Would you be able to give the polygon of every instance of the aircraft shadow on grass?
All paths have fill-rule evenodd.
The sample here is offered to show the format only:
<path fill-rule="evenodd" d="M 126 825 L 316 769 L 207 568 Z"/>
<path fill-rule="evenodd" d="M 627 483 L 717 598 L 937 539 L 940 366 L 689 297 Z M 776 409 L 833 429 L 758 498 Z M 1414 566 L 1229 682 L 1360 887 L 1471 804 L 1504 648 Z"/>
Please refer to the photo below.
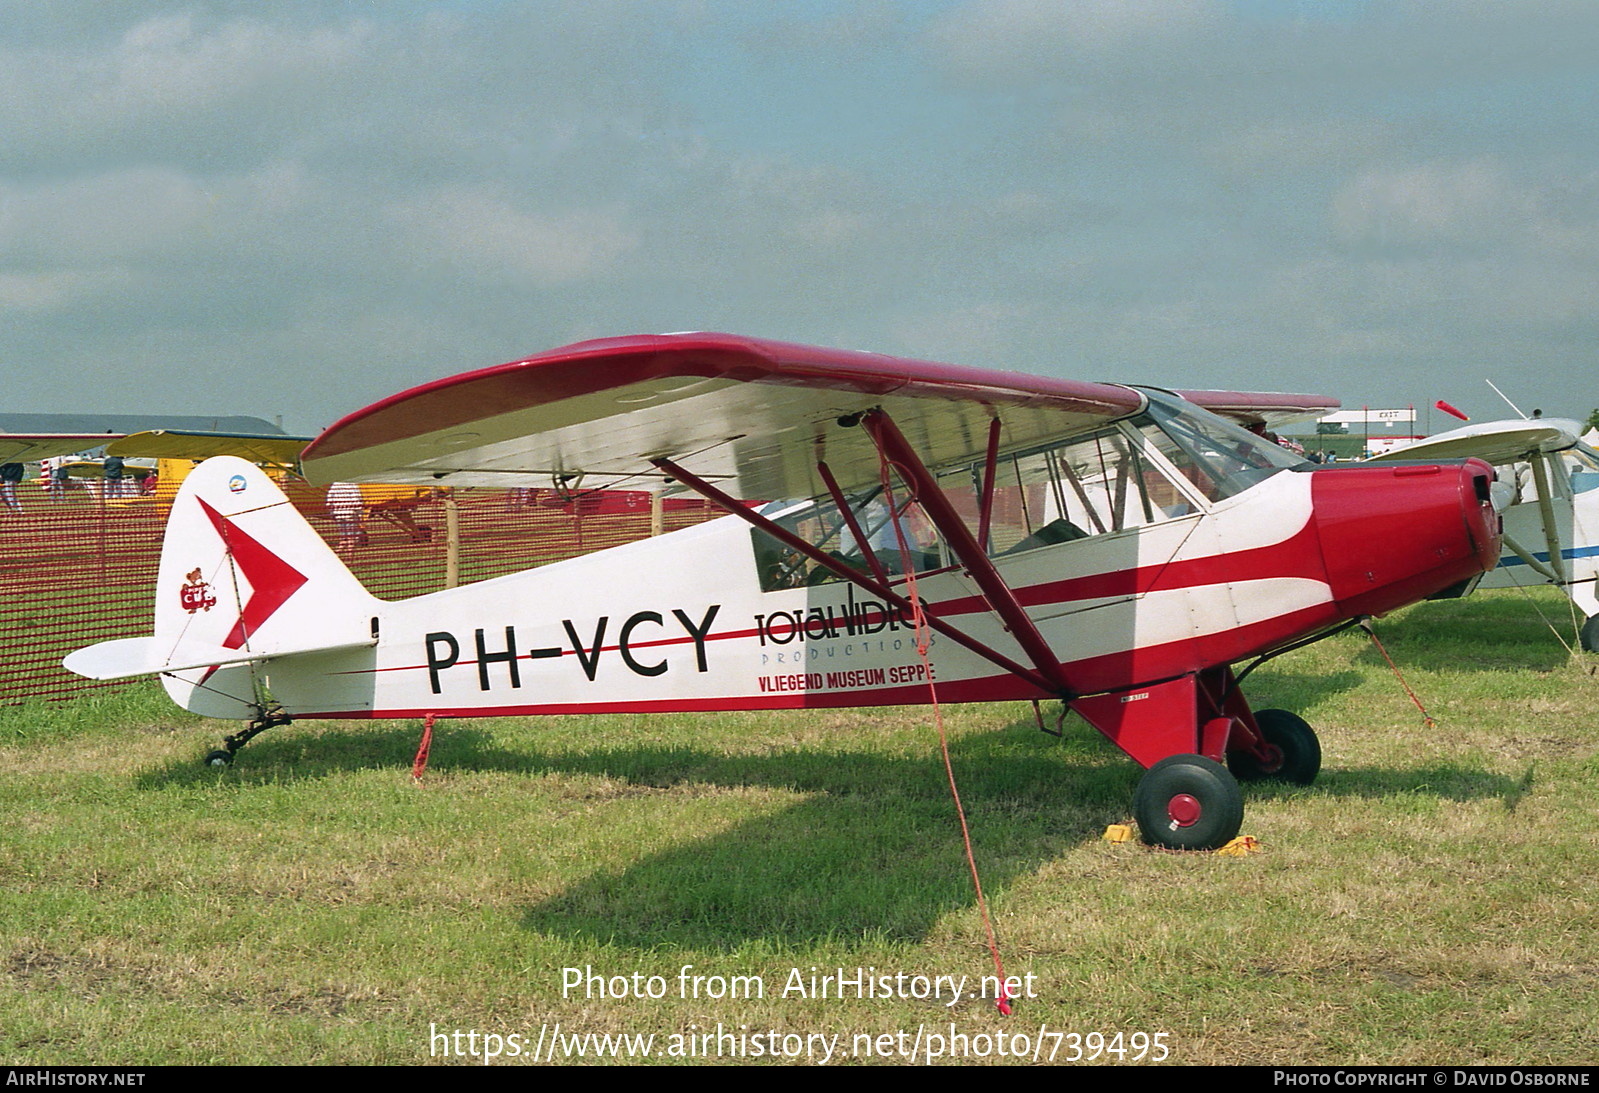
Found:
<path fill-rule="evenodd" d="M 592 775 L 658 790 L 690 785 L 780 788 L 807 795 L 797 803 L 591 876 L 525 911 L 524 925 L 537 932 L 640 947 L 668 946 L 719 950 L 759 940 L 777 945 L 810 944 L 832 937 L 919 941 L 947 914 L 971 908 L 975 902 L 943 766 L 931 739 L 925 758 L 886 757 L 821 747 L 742 756 L 686 747 L 611 744 L 584 751 L 505 748 L 470 722 L 442 723 L 435 740 L 430 770 Z M 1041 737 L 1030 717 L 990 734 L 961 738 L 951 748 L 985 886 L 995 892 L 1127 818 L 1127 800 L 1141 772 L 1084 724 L 1068 720 L 1062 741 Z M 409 766 L 419 738 L 414 727 L 370 729 L 336 727 L 296 741 L 292 733 L 255 742 L 226 776 L 241 789 L 322 778 L 345 770 Z M 1331 771 L 1315 789 L 1246 786 L 1246 797 L 1267 799 L 1286 793 L 1325 793 L 1370 798 L 1405 792 L 1457 800 L 1507 796 L 1515 791 L 1513 780 L 1441 763 L 1424 769 Z M 186 761 L 148 772 L 139 781 L 146 788 L 214 781 L 219 775 Z"/>

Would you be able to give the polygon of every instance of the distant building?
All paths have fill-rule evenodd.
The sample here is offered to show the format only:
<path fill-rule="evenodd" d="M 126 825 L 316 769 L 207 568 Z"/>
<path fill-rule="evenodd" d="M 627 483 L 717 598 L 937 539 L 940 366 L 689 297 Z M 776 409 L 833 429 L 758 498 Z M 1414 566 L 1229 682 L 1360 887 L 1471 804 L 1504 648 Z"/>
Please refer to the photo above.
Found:
<path fill-rule="evenodd" d="M 1396 425 L 1413 423 L 1417 420 L 1414 407 L 1395 409 L 1384 409 L 1363 407 L 1358 409 L 1342 410 L 1323 416 L 1317 420 L 1324 423 L 1345 425 L 1351 431 L 1357 431 L 1357 427 L 1368 428 L 1375 425 L 1391 428 Z"/>
<path fill-rule="evenodd" d="M 1318 418 L 1315 437 L 1305 438 L 1307 448 L 1314 446 L 1343 460 L 1361 459 L 1410 444 L 1421 438 L 1414 431 L 1416 416 L 1414 407 L 1388 409 L 1363 407 L 1358 409 L 1342 410 Z M 1411 427 L 1401 432 L 1399 426 Z"/>
<path fill-rule="evenodd" d="M 29 434 L 111 434 L 117 436 L 157 429 L 254 434 L 284 434 L 282 427 L 260 418 L 241 415 L 228 416 L 76 413 L 68 414 L 36 414 L 0 412 L 0 433 Z"/>

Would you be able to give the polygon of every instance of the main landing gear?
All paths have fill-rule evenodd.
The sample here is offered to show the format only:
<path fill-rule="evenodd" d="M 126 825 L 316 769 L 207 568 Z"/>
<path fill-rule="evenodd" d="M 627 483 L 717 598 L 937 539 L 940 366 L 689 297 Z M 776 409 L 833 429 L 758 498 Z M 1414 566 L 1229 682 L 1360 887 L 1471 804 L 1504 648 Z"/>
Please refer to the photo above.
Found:
<path fill-rule="evenodd" d="M 1321 766 L 1321 749 L 1314 730 L 1299 716 L 1279 708 L 1252 712 L 1230 667 L 1219 667 L 1131 690 L 1072 699 L 1070 706 L 1147 769 L 1135 791 L 1134 810 L 1142 840 L 1150 845 L 1179 850 L 1214 850 L 1226 845 L 1241 832 L 1244 807 L 1239 783 L 1268 780 L 1300 785 L 1313 783 Z"/>
<path fill-rule="evenodd" d="M 264 709 L 259 709 L 256 717 L 250 721 L 244 729 L 225 738 L 223 748 L 210 751 L 203 761 L 206 766 L 214 768 L 225 768 L 231 765 L 238 750 L 257 735 L 273 727 L 290 724 L 292 720 L 279 705 Z"/>
<path fill-rule="evenodd" d="M 1304 720 L 1286 710 L 1268 709 L 1253 714 L 1261 738 L 1253 748 L 1241 747 L 1226 752 L 1227 766 L 1199 754 L 1169 756 L 1150 767 L 1137 787 L 1133 809 L 1144 842 L 1172 849 L 1213 850 L 1225 845 L 1240 833 L 1243 815 L 1243 797 L 1238 782 L 1275 781 L 1301 785 L 1311 785 L 1320 769 L 1321 753 L 1318 737 Z"/>

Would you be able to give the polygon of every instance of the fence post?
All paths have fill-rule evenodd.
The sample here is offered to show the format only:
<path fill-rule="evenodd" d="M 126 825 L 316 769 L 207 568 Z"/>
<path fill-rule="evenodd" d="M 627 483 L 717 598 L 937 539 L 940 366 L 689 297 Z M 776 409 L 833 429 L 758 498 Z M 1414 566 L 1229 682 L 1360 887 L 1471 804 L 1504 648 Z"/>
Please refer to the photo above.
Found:
<path fill-rule="evenodd" d="M 446 490 L 443 502 L 446 520 L 446 559 L 445 588 L 453 588 L 459 586 L 460 538 L 460 524 L 457 498 L 453 490 Z"/>

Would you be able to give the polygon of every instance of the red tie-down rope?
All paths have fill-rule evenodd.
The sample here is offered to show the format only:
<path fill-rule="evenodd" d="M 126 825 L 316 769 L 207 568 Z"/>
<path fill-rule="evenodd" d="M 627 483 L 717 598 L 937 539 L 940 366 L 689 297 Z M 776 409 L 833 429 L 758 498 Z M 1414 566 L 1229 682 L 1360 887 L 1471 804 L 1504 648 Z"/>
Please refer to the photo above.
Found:
<path fill-rule="evenodd" d="M 1418 697 L 1405 680 L 1400 670 L 1379 639 L 1371 620 L 1368 618 L 1361 621 L 1360 625 L 1367 633 L 1396 676 L 1402 687 L 1423 716 L 1425 727 L 1429 729 L 1436 727 L 1436 721 L 1430 716 Z"/>
<path fill-rule="evenodd" d="M 962 834 L 965 852 L 974 886 L 977 903 L 995 968 L 997 988 L 996 1007 L 1002 1015 L 1011 1016 L 1011 998 L 995 933 L 981 883 L 965 811 L 958 789 L 928 650 L 930 633 L 918 588 L 909 546 L 901 520 L 901 510 L 895 500 L 890 472 L 891 462 L 879 443 L 880 467 L 882 486 L 898 542 L 913 618 L 916 646 L 929 687 L 943 762 Z M 912 489 L 906 508 L 917 500 Z M 909 475 L 901 475 L 908 482 Z"/>
<path fill-rule="evenodd" d="M 437 718 L 436 714 L 430 713 L 425 716 L 423 724 L 423 732 L 419 747 L 414 760 L 412 773 L 415 783 L 420 784 L 428 762 L 432 742 L 434 725 Z"/>

